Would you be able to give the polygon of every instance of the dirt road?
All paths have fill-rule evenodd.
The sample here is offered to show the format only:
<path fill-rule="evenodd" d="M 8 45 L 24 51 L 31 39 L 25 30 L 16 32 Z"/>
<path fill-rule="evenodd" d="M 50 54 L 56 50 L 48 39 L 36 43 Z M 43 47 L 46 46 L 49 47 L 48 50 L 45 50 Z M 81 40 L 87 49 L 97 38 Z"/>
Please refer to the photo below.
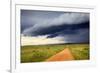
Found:
<path fill-rule="evenodd" d="M 64 50 L 51 57 L 46 60 L 47 62 L 50 61 L 65 61 L 70 60 L 74 60 L 74 56 L 73 58 L 72 54 L 68 48 L 65 48 Z"/>

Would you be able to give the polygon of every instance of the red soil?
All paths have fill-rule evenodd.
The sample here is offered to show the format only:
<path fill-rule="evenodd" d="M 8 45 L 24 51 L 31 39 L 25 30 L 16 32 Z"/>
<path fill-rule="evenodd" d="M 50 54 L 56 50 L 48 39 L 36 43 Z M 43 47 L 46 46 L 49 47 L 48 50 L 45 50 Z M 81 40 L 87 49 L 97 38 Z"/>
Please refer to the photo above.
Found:
<path fill-rule="evenodd" d="M 74 56 L 73 58 L 72 54 L 68 48 L 65 48 L 64 50 L 60 52 L 55 55 L 52 56 L 46 60 L 47 62 L 50 61 L 61 61 L 74 60 Z"/>

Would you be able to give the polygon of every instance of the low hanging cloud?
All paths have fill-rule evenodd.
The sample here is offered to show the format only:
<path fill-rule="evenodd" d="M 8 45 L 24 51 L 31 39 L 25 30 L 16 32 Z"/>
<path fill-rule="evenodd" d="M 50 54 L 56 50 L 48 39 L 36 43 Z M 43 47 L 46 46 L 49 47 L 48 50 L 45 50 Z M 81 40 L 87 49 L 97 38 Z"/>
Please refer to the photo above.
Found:
<path fill-rule="evenodd" d="M 50 20 L 51 21 L 47 20 L 49 21 L 44 20 L 46 21 L 39 24 L 36 24 L 31 27 L 26 29 L 26 30 L 23 31 L 23 34 L 30 36 L 37 32 L 38 30 L 47 28 L 55 26 L 54 27 L 56 26 L 59 27 L 63 25 L 72 25 L 84 23 L 89 21 L 89 14 L 87 13 L 67 13 L 63 14 L 56 18 L 52 19 L 52 21 Z"/>
<path fill-rule="evenodd" d="M 63 13 L 58 16 L 55 17 L 51 19 L 50 17 L 50 20 L 48 15 L 48 18 L 43 20 L 42 18 L 43 21 L 40 21 L 40 17 L 38 21 L 37 19 L 38 22 L 34 22 L 36 23 L 32 26 L 23 30 L 22 35 L 25 36 L 37 37 L 40 36 L 46 36 L 47 39 L 60 37 L 61 38 L 63 42 L 73 43 L 78 42 L 76 43 L 83 42 L 89 42 L 89 13 L 85 13 L 73 12 L 65 12 L 67 13 Z M 32 16 L 31 17 L 32 19 Z M 38 17 L 37 18 L 38 20 Z"/>
<path fill-rule="evenodd" d="M 80 43 L 89 43 L 89 29 L 85 28 L 87 29 L 80 29 L 75 31 L 78 33 L 74 34 L 68 34 L 70 35 L 66 34 L 61 35 L 63 34 L 60 34 L 57 36 L 62 37 L 63 40 L 69 43 L 77 43 L 75 42 Z"/>
<path fill-rule="evenodd" d="M 74 24 L 79 24 L 89 21 L 89 14 L 87 13 L 67 13 L 63 14 L 57 18 L 53 20 L 53 24 L 58 25 L 64 24 L 64 23 L 69 25 Z"/>

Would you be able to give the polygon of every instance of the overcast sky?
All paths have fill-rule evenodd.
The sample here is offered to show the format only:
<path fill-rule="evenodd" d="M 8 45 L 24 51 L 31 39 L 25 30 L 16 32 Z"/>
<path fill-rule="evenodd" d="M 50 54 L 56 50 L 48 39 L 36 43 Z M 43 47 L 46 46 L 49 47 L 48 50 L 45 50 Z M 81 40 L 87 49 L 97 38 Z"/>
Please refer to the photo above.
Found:
<path fill-rule="evenodd" d="M 64 12 L 48 11 L 44 11 L 28 10 L 21 10 L 21 34 L 24 36 L 35 37 L 46 36 L 47 39 L 57 38 L 58 37 L 62 38 L 64 42 L 69 43 L 85 43 L 89 42 L 89 13 L 85 13 L 73 12 Z"/>

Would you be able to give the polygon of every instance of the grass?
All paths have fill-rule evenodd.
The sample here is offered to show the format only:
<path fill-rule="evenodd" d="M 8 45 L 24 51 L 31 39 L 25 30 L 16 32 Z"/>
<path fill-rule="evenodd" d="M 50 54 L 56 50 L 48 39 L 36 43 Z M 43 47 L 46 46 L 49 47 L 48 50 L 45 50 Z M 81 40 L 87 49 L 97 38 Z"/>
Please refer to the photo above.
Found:
<path fill-rule="evenodd" d="M 21 63 L 36 62 L 40 62 L 44 61 L 48 58 L 56 54 L 66 48 L 69 48 L 72 53 L 73 57 L 74 55 L 75 60 L 84 60 L 89 59 L 89 44 L 62 44 L 60 45 L 36 45 L 38 46 L 35 45 L 31 46 L 33 45 L 29 46 L 21 46 Z"/>
<path fill-rule="evenodd" d="M 73 55 L 76 61 L 77 60 L 85 60 L 89 59 L 89 44 L 83 44 L 77 45 L 79 44 L 74 44 L 72 45 L 67 45 L 68 49 L 69 48 Z"/>

